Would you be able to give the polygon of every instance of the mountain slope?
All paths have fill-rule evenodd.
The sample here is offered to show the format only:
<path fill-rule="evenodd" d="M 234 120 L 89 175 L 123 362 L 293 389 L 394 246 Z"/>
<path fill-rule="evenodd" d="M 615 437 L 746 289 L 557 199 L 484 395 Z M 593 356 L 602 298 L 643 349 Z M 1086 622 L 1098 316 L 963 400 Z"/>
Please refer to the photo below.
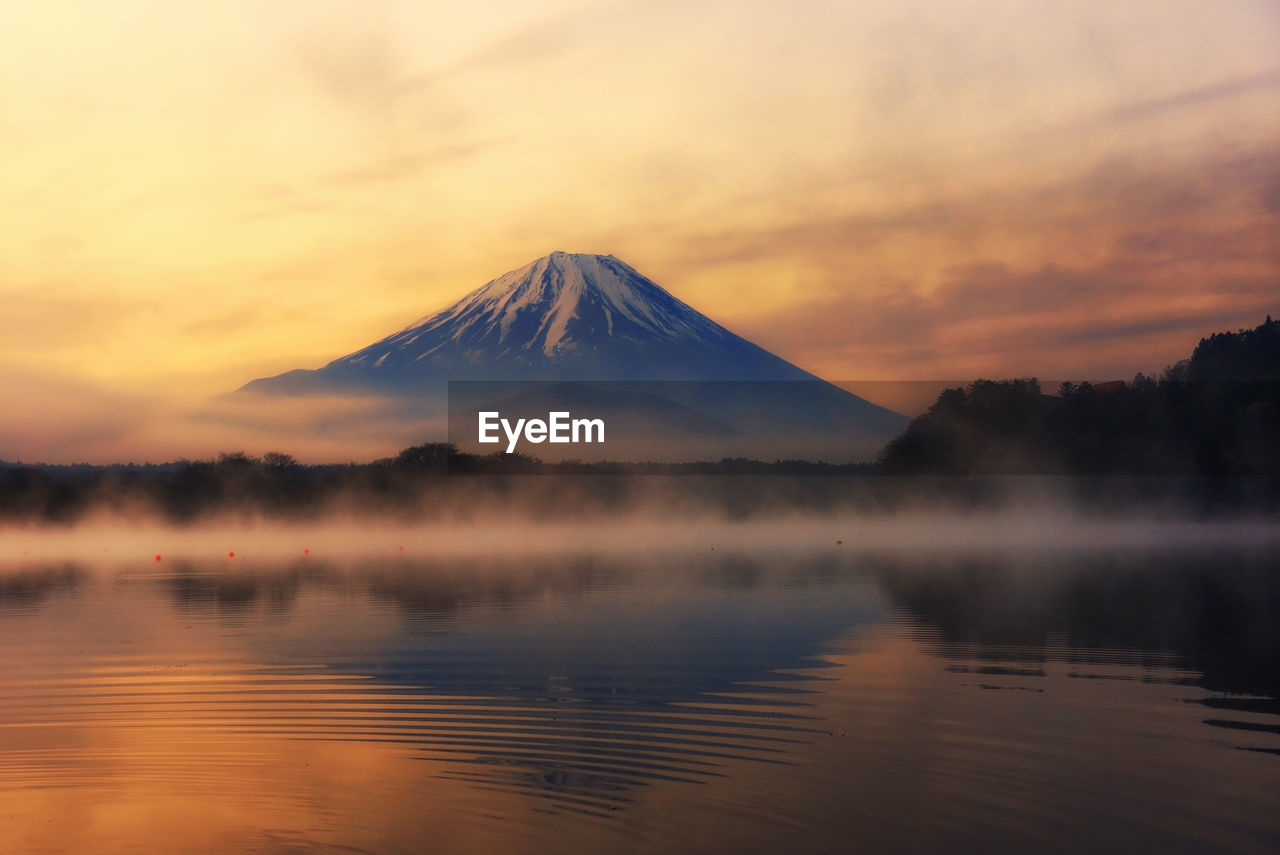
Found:
<path fill-rule="evenodd" d="M 447 308 L 361 350 L 338 359 L 316 371 L 294 371 L 248 383 L 242 390 L 277 395 L 306 394 L 354 389 L 410 393 L 444 380 L 818 380 L 812 375 L 723 328 L 614 257 L 556 252 L 493 280 Z"/>
<path fill-rule="evenodd" d="M 317 370 L 298 370 L 248 383 L 235 396 L 258 419 L 270 406 L 304 412 L 303 398 L 377 401 L 362 408 L 314 420 L 316 431 L 388 431 L 400 441 L 418 441 L 447 422 L 450 438 L 462 446 L 474 441 L 475 412 L 498 409 L 507 413 L 517 402 L 539 411 L 582 410 L 611 414 L 610 442 L 603 454 L 623 453 L 617 440 L 632 437 L 640 443 L 626 450 L 637 459 L 715 459 L 728 455 L 865 460 L 907 425 L 906 418 L 833 386 L 718 325 L 615 257 L 556 252 L 493 280 L 447 308 Z"/>

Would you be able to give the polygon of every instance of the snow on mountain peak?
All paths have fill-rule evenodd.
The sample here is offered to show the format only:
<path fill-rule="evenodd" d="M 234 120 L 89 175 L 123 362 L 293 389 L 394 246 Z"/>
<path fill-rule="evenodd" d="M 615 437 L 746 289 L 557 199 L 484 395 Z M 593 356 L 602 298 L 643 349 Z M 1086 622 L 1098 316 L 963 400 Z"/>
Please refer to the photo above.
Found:
<path fill-rule="evenodd" d="M 318 371 L 260 381 L 255 388 L 370 387 L 408 389 L 439 380 L 489 379 L 742 380 L 814 380 L 809 374 L 732 333 L 684 303 L 616 257 L 556 251 L 496 278 L 449 306 L 369 346 L 334 361 Z"/>
<path fill-rule="evenodd" d="M 443 311 L 423 318 L 403 331 L 400 336 L 432 332 L 448 326 L 452 328 L 451 340 L 481 339 L 503 350 L 536 351 L 549 358 L 612 337 L 674 341 L 710 336 L 719 340 L 726 331 L 672 297 L 669 293 L 612 255 L 574 254 L 557 251 L 496 278 Z"/>

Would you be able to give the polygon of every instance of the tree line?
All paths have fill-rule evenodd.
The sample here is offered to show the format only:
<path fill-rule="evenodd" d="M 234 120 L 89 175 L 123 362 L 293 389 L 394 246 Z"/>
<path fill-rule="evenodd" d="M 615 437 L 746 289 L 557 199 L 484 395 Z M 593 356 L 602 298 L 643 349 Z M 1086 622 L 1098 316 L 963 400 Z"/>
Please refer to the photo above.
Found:
<path fill-rule="evenodd" d="M 1036 379 L 982 380 L 945 391 L 870 463 L 841 465 L 799 460 L 759 461 L 737 458 L 698 463 L 545 463 L 522 454 L 473 455 L 443 443 L 423 444 L 371 463 L 307 465 L 280 451 L 257 457 L 241 453 L 155 465 L 61 466 L 0 464 L 0 521 L 73 522 L 95 512 L 156 515 L 181 524 L 227 514 L 305 519 L 326 512 L 410 518 L 464 516 L 497 511 L 546 518 L 657 509 L 675 514 L 710 510 L 736 518 L 780 510 L 893 509 L 909 502 L 995 504 L 1026 487 L 1027 476 L 1050 476 L 1072 497 L 1102 508 L 1169 499 L 1203 508 L 1280 510 L 1280 322 L 1269 318 L 1255 329 L 1215 334 L 1201 340 L 1190 357 L 1151 377 L 1139 374 L 1130 382 L 1064 384 L 1048 395 Z"/>

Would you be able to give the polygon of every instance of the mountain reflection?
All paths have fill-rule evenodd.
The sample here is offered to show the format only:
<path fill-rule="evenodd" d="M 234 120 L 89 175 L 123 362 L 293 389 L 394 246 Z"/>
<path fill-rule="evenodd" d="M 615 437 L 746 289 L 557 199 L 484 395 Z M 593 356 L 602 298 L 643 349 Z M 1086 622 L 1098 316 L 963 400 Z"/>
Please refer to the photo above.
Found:
<path fill-rule="evenodd" d="M 778 851 L 800 829 L 826 835 L 814 851 L 834 851 L 861 834 L 877 852 L 909 837 L 922 850 L 982 851 L 995 827 L 1014 851 L 1034 851 L 1068 839 L 1087 849 L 1151 834 L 1176 812 L 1183 851 L 1205 851 L 1227 815 L 1260 842 L 1280 832 L 1264 785 L 1280 750 L 1277 698 L 1277 558 L 1261 554 L 1189 551 L 873 553 L 833 547 L 812 551 L 694 551 L 421 559 L 404 555 L 347 561 L 166 560 L 127 567 L 64 565 L 0 567 L 0 639 L 10 654 L 0 665 L 0 804 L 21 818 L 15 851 L 39 851 L 67 804 L 84 817 L 106 804 L 147 803 L 175 821 L 158 825 L 154 814 L 123 821 L 121 835 L 158 851 L 225 851 L 229 826 L 243 851 L 318 850 L 421 852 L 425 813 L 465 851 L 542 851 L 535 837 L 573 832 L 577 852 L 611 851 L 657 827 L 695 852 L 714 818 L 753 816 L 753 830 L 734 851 Z M 102 829 L 83 821 L 52 841 L 55 849 L 83 851 Z M 1145 801 L 1113 810 L 1134 791 Z"/>
<path fill-rule="evenodd" d="M 1200 675 L 1192 680 L 1212 692 L 1277 696 L 1280 690 L 1280 556 L 1259 552 L 1151 554 L 1110 552 L 1104 555 L 1085 552 L 1054 557 L 1037 554 L 928 559 L 876 558 L 870 565 L 882 588 L 894 602 L 941 631 L 935 654 L 948 658 L 973 658 L 999 663 L 1013 658 L 1026 665 L 1053 659 L 1079 664 L 1072 677 L 1100 677 L 1087 666 L 1119 661 L 1155 668 L 1173 664 Z"/>
<path fill-rule="evenodd" d="M 328 671 L 359 675 L 396 694 L 394 714 L 371 712 L 360 727 L 340 728 L 343 739 L 399 740 L 446 764 L 445 777 L 475 786 L 533 795 L 558 810 L 611 813 L 628 803 L 630 789 L 657 781 L 696 782 L 719 776 L 724 761 L 785 762 L 783 749 L 821 732 L 806 698 L 825 663 L 817 658 L 823 643 L 858 623 L 883 618 L 872 606 L 822 594 L 849 585 L 830 558 L 793 561 L 782 568 L 743 556 L 685 556 L 613 562 L 575 555 L 544 559 L 366 560 L 346 564 L 312 561 L 229 571 L 216 564 L 178 563 L 172 573 L 154 580 L 180 614 L 238 628 L 302 611 L 313 625 L 303 645 L 287 638 L 253 638 L 258 657 L 281 667 L 321 665 Z M 380 614 L 389 606 L 393 623 L 377 619 L 355 636 L 330 624 L 353 612 Z M 322 602 L 342 602 L 344 608 L 316 626 L 315 608 Z M 654 584 L 655 573 L 671 586 L 668 591 Z M 748 596 L 725 599 L 725 590 Z"/>
<path fill-rule="evenodd" d="M 168 590 L 175 608 L 183 614 L 212 614 L 233 615 L 242 614 L 253 607 L 264 605 L 270 614 L 286 614 L 294 610 L 299 591 L 306 584 L 323 584 L 328 576 L 324 567 L 295 565 L 283 568 L 254 571 L 220 571 L 180 560 L 171 575 L 162 577 L 161 584 Z"/>
<path fill-rule="evenodd" d="M 73 564 L 63 564 L 55 566 L 44 566 L 31 569 L 23 569 L 8 573 L 0 572 L 0 616 L 7 610 L 25 610 L 40 604 L 53 594 L 70 592 L 80 585 L 84 577 L 84 572 Z"/>

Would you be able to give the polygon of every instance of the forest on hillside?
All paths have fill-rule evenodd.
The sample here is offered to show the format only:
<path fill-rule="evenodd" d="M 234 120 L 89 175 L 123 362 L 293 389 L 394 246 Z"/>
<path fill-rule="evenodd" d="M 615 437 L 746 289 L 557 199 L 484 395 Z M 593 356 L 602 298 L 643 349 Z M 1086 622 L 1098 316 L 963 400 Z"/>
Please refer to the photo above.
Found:
<path fill-rule="evenodd" d="M 1053 395 L 1045 394 L 1035 378 L 999 382 L 984 380 L 942 392 L 933 406 L 883 449 L 876 468 L 885 474 L 1156 476 L 1219 478 L 1280 474 L 1280 322 L 1268 318 L 1256 329 L 1214 334 L 1201 340 L 1189 358 L 1167 368 L 1158 378 L 1138 374 L 1132 382 L 1063 384 Z"/>

